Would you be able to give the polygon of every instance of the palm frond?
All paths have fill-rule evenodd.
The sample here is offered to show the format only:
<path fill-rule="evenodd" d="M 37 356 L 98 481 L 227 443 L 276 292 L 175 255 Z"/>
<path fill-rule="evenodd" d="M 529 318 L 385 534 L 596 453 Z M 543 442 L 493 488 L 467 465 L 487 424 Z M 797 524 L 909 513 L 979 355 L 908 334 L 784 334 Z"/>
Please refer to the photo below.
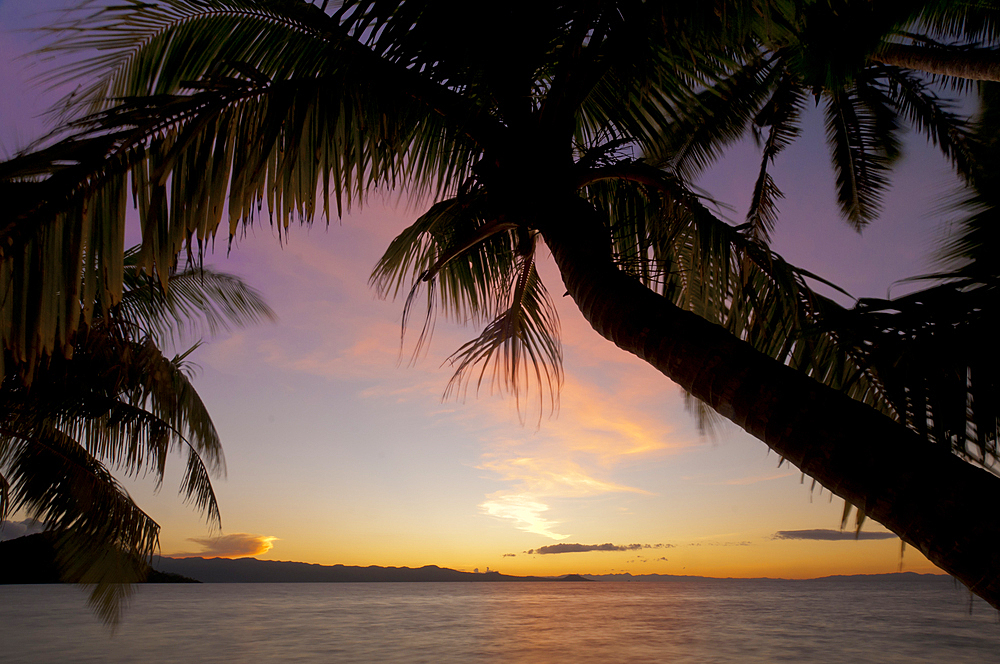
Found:
<path fill-rule="evenodd" d="M 556 411 L 559 388 L 562 382 L 562 352 L 559 337 L 558 315 L 536 271 L 534 261 L 534 238 L 532 248 L 518 258 L 516 268 L 512 272 L 509 290 L 499 294 L 508 304 L 507 308 L 488 324 L 479 337 L 463 345 L 447 360 L 456 368 L 444 395 L 463 396 L 474 381 L 477 393 L 487 382 L 491 390 L 511 393 L 519 405 L 523 395 L 537 391 L 539 402 L 539 419 L 544 411 L 546 394 L 550 411 Z M 477 376 L 475 369 L 480 366 Z"/>
<path fill-rule="evenodd" d="M 971 141 L 969 123 L 951 109 L 953 104 L 940 98 L 914 73 L 893 67 L 879 67 L 870 69 L 871 74 L 879 78 L 884 77 L 888 88 L 887 94 L 894 107 L 909 120 L 913 127 L 926 135 L 927 139 L 951 160 L 957 172 L 968 179 L 975 169 L 976 159 Z"/>
<path fill-rule="evenodd" d="M 595 28 L 578 58 L 566 58 L 566 52 L 554 51 L 566 66 L 553 71 L 550 90 L 545 93 L 541 115 L 554 130 L 560 130 L 560 121 L 571 121 L 576 124 L 575 134 L 577 142 L 588 148 L 594 146 L 593 138 L 609 130 L 626 136 L 650 154 L 668 130 L 682 118 L 681 110 L 700 105 L 695 88 L 711 86 L 739 66 L 737 58 L 727 57 L 723 51 L 703 48 L 700 39 L 711 39 L 715 32 L 674 41 L 664 36 L 675 20 L 682 20 L 679 13 L 665 12 L 654 4 L 634 4 L 628 7 L 609 7 L 601 17 L 605 21 Z"/>
<path fill-rule="evenodd" d="M 150 555 L 155 547 L 159 526 L 136 506 L 101 462 L 73 439 L 54 427 L 40 424 L 27 431 L 20 420 L 17 426 L 5 426 L 2 431 L 5 455 L 0 461 L 13 488 L 11 494 L 13 509 L 26 509 L 30 517 L 46 523 L 48 529 L 60 531 L 71 529 L 93 536 L 96 541 L 115 542 L 142 555 Z"/>
<path fill-rule="evenodd" d="M 89 602 L 105 622 L 113 626 L 118 622 L 124 601 L 133 592 L 128 584 L 144 580 L 150 558 L 158 543 L 159 526 L 138 507 L 98 460 L 88 453 L 78 443 L 54 428 L 37 427 L 29 438 L 23 438 L 24 431 L 17 431 L 15 435 L 5 427 L 0 432 L 4 454 L 0 458 L 0 468 L 6 468 L 12 485 L 12 508 L 26 510 L 29 516 L 45 523 L 47 529 L 55 533 L 56 559 L 62 579 L 93 585 Z"/>
<path fill-rule="evenodd" d="M 0 287 L 12 296 L 0 304 L 9 332 L 3 342 L 19 361 L 31 366 L 55 347 L 66 348 L 80 313 L 73 301 L 84 301 L 83 322 L 89 322 L 95 299 L 110 307 L 121 299 L 121 260 L 110 257 L 122 248 L 127 177 L 144 227 L 139 266 L 156 277 L 165 290 L 179 250 L 197 240 L 199 246 L 215 234 L 228 204 L 230 238 L 242 223 L 251 223 L 264 204 L 281 231 L 295 218 L 309 223 L 319 209 L 331 214 L 330 189 L 336 194 L 336 213 L 359 201 L 376 185 L 406 182 L 416 194 L 466 175 L 478 148 L 417 101 L 408 106 L 377 98 L 389 90 L 343 99 L 342 91 L 372 88 L 366 73 L 355 70 L 350 85 L 341 77 L 269 84 L 228 81 L 207 86 L 188 96 L 163 96 L 134 101 L 80 122 L 81 134 L 44 151 L 0 166 L 0 178 L 25 189 L 20 179 L 30 170 L 54 170 L 60 177 L 44 188 L 57 190 L 68 184 L 73 195 L 54 200 L 32 186 L 33 197 L 9 219 L 8 232 L 31 228 L 30 237 L 4 237 L 25 250 L 7 250 L 0 272 Z M 34 260 L 67 266 L 60 272 L 33 271 Z M 40 301 L 50 303 L 41 313 L 26 308 Z"/>
<path fill-rule="evenodd" d="M 916 22 L 930 34 L 940 39 L 974 44 L 979 43 L 996 44 L 1000 39 L 1000 5 L 991 0 L 979 0 L 957 3 L 950 0 L 934 0 L 921 3 L 921 12 Z"/>
<path fill-rule="evenodd" d="M 107 110 L 111 102 L 128 97 L 169 94 L 227 66 L 262 82 L 275 78 L 287 78 L 294 72 L 298 77 L 319 75 L 326 51 L 342 32 L 334 20 L 306 1 L 284 0 L 162 0 L 156 3 L 134 2 L 112 5 L 96 0 L 89 0 L 67 12 L 63 20 L 47 30 L 55 39 L 38 54 L 58 57 L 59 65 L 43 79 L 54 87 L 86 81 L 86 86 L 75 89 L 57 108 L 62 110 L 64 119 L 80 113 L 87 115 Z"/>
<path fill-rule="evenodd" d="M 752 238 L 767 243 L 777 220 L 777 200 L 784 196 L 767 170 L 769 164 L 773 164 L 776 156 L 796 138 L 800 132 L 797 122 L 805 100 L 805 92 L 792 78 L 786 75 L 780 79 L 773 94 L 754 121 L 759 127 L 769 127 L 767 138 L 764 144 L 761 167 L 755 186 L 746 218 L 750 228 Z"/>
<path fill-rule="evenodd" d="M 814 292 L 807 281 L 816 281 L 831 287 L 837 287 L 807 271 L 792 266 L 750 236 L 749 226 L 733 227 L 716 217 L 693 192 L 670 174 L 637 162 L 593 169 L 585 179 L 589 199 L 608 216 L 618 266 L 642 280 L 678 306 L 722 326 L 762 352 L 890 415 L 894 413 L 876 378 L 821 321 L 841 307 Z"/>
<path fill-rule="evenodd" d="M 56 563 L 60 570 L 61 578 L 82 584 L 89 588 L 88 604 L 101 621 L 113 631 L 117 628 L 130 599 L 136 591 L 135 583 L 146 581 L 150 570 L 149 558 L 138 555 L 121 546 L 94 539 L 89 535 L 70 530 L 56 534 L 54 546 Z"/>
<path fill-rule="evenodd" d="M 421 288 L 427 287 L 426 317 L 414 351 L 414 359 L 429 339 L 433 329 L 434 317 L 439 309 L 456 322 L 478 324 L 498 314 L 497 293 L 505 291 L 515 258 L 514 225 L 484 220 L 483 199 L 474 195 L 450 199 L 437 203 L 394 239 L 373 270 L 370 280 L 380 297 L 397 297 L 405 287 L 408 293 L 403 315 L 402 334 L 406 331 L 410 311 Z"/>
<path fill-rule="evenodd" d="M 999 473 L 998 436 L 1000 429 L 1000 383 L 996 378 L 1000 369 L 1000 358 L 994 340 L 993 322 L 996 318 L 997 284 L 986 285 L 957 282 L 932 287 L 894 300 L 861 300 L 854 309 L 828 316 L 823 322 L 878 381 L 901 421 L 922 436 L 983 467 Z"/>
<path fill-rule="evenodd" d="M 886 152 L 881 130 L 883 122 L 881 112 L 869 108 L 858 87 L 836 91 L 828 97 L 825 107 L 827 140 L 830 144 L 837 181 L 838 202 L 846 219 L 856 230 L 860 230 L 877 216 L 886 183 L 885 177 L 892 155 Z"/>
<path fill-rule="evenodd" d="M 0 511 L 24 508 L 56 534 L 57 560 L 63 580 L 92 585 L 90 603 L 100 617 L 113 628 L 132 590 L 128 584 L 145 579 L 159 526 L 139 509 L 111 475 L 109 468 L 128 476 L 152 474 L 158 488 L 171 450 L 187 454 L 180 493 L 205 515 L 211 527 L 221 527 L 221 516 L 210 477 L 226 472 L 221 444 L 206 408 L 189 379 L 183 362 L 187 352 L 170 360 L 161 353 L 148 329 L 185 325 L 184 317 L 203 312 L 208 321 L 245 324 L 248 315 L 270 312 L 259 296 L 237 279 L 208 272 L 207 285 L 189 271 L 180 275 L 187 287 L 163 293 L 148 280 L 130 279 L 134 288 L 126 294 L 140 299 L 137 307 L 128 298 L 108 316 L 99 316 L 73 336 L 72 353 L 50 355 L 29 381 L 15 374 L 5 376 L 0 391 L 0 477 L 3 481 Z M 160 297 L 161 301 L 151 303 L 141 297 Z"/>
<path fill-rule="evenodd" d="M 434 318 L 439 309 L 462 324 L 490 321 L 480 336 L 464 345 L 447 360 L 457 367 L 444 395 L 465 395 L 475 366 L 482 364 L 475 389 L 482 387 L 488 369 L 492 369 L 490 388 L 512 393 L 519 404 L 522 397 L 537 388 L 541 406 L 547 393 L 551 410 L 555 408 L 557 391 L 562 379 L 561 348 L 558 339 L 558 317 L 534 267 L 535 236 L 512 223 L 484 220 L 483 197 L 473 193 L 437 203 L 391 243 L 369 279 L 381 297 L 398 296 L 407 285 L 409 289 L 403 317 L 403 331 L 405 335 L 409 313 L 422 287 L 427 289 L 426 318 L 414 352 L 416 358 L 432 331 Z"/>
<path fill-rule="evenodd" d="M 957 220 L 955 233 L 939 247 L 937 258 L 946 271 L 928 276 L 939 279 L 959 279 L 974 283 L 990 284 L 1000 278 L 1000 268 L 997 264 L 995 250 L 1000 244 L 1000 201 L 995 192 L 997 179 L 993 177 L 983 177 L 983 184 L 975 189 L 967 192 L 960 198 L 956 207 L 961 211 L 961 217 Z"/>
<path fill-rule="evenodd" d="M 196 476 L 205 479 L 193 490 L 182 487 L 186 497 L 203 507 L 210 523 L 219 524 L 218 508 L 214 500 L 205 502 L 199 497 L 211 492 L 209 473 L 224 473 L 224 462 L 219 438 L 208 412 L 178 362 L 165 358 L 150 338 L 134 341 L 102 326 L 95 326 L 78 336 L 72 359 L 54 358 L 28 386 L 16 377 L 8 377 L 4 384 L 3 393 L 7 408 L 5 420 L 12 436 L 20 431 L 24 437 L 33 437 L 36 431 L 55 427 L 64 435 L 83 444 L 89 454 L 128 475 L 152 473 L 157 482 L 162 480 L 168 454 L 173 448 L 186 450 L 189 462 L 205 466 Z"/>
<path fill-rule="evenodd" d="M 644 155 L 647 161 L 656 166 L 669 167 L 683 177 L 690 177 L 700 172 L 721 156 L 726 148 L 744 137 L 763 106 L 781 71 L 780 58 L 757 57 L 697 96 L 696 101 L 677 121 L 670 124 L 657 136 L 657 140 L 646 149 Z"/>
<path fill-rule="evenodd" d="M 155 283 L 137 271 L 125 269 L 124 278 L 124 290 L 117 314 L 138 325 L 157 342 L 164 340 L 176 341 L 185 335 L 197 335 L 203 332 L 213 336 L 220 331 L 257 323 L 267 320 L 274 321 L 276 317 L 259 292 L 248 285 L 240 278 L 202 266 L 190 266 L 169 275 L 169 288 L 165 292 Z M 137 251 L 135 247 L 125 253 L 125 267 L 133 266 Z"/>
<path fill-rule="evenodd" d="M 975 169 L 968 187 L 955 198 L 954 209 L 958 216 L 953 234 L 942 244 L 937 253 L 937 259 L 943 271 L 937 278 L 984 284 L 995 283 L 1000 276 L 996 258 L 996 249 L 1000 244 L 1000 198 L 997 194 L 1000 181 L 1000 160 L 997 156 L 997 148 L 1000 141 L 1000 86 L 993 84 L 983 86 L 980 112 L 974 127 L 972 141 L 975 157 Z"/>

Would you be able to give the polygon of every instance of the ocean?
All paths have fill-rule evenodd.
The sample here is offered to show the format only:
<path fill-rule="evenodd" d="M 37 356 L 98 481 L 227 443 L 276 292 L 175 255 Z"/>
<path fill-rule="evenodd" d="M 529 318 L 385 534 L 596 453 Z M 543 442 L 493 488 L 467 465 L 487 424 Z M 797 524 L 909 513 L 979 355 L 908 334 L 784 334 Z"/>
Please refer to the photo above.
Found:
<path fill-rule="evenodd" d="M 945 577 L 903 581 L 866 581 L 849 578 L 803 581 L 681 579 L 668 582 L 178 584 L 140 586 L 114 635 L 90 613 L 80 588 L 58 585 L 0 586 L 0 659 L 4 662 L 198 663 L 229 662 L 445 663 L 654 662 L 726 663 L 765 662 L 948 662 L 1000 662 L 1000 623 L 995 610 Z"/>

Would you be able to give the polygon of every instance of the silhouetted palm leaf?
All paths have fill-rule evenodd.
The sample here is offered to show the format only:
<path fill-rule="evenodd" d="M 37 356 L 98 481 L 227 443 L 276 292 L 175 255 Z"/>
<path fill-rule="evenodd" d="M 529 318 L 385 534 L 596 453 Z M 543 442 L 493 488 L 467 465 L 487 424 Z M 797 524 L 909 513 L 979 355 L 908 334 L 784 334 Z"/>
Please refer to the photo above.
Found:
<path fill-rule="evenodd" d="M 136 506 L 109 470 L 133 477 L 151 474 L 158 485 L 162 481 L 169 452 L 179 450 L 187 456 L 179 492 L 202 512 L 215 528 L 222 524 L 210 476 L 224 473 L 223 451 L 211 418 L 186 373 L 182 355 L 168 360 L 154 343 L 155 338 L 175 338 L 180 331 L 196 330 L 201 319 L 210 330 L 253 322 L 274 315 L 255 291 L 234 277 L 209 270 L 177 272 L 170 278 L 178 287 L 162 293 L 157 283 L 138 277 L 132 269 L 124 279 L 128 286 L 120 303 L 75 333 L 71 354 L 54 354 L 33 372 L 30 381 L 17 374 L 6 375 L 0 388 L 0 476 L 4 477 L 0 514 L 21 508 L 59 535 L 55 540 L 63 578 L 94 585 L 90 601 L 105 622 L 116 623 L 129 588 L 119 584 L 143 580 L 156 543 L 159 526 Z M 130 263 L 135 250 L 126 253 L 125 264 Z"/>
<path fill-rule="evenodd" d="M 769 164 L 773 163 L 776 156 L 796 138 L 800 133 L 797 123 L 805 98 L 805 91 L 792 80 L 790 76 L 785 75 L 776 85 L 773 93 L 767 103 L 757 116 L 755 122 L 759 127 L 768 129 L 763 149 L 761 167 L 747 214 L 747 222 L 750 226 L 753 237 L 764 242 L 768 242 L 777 220 L 777 200 L 784 197 L 767 170 Z"/>

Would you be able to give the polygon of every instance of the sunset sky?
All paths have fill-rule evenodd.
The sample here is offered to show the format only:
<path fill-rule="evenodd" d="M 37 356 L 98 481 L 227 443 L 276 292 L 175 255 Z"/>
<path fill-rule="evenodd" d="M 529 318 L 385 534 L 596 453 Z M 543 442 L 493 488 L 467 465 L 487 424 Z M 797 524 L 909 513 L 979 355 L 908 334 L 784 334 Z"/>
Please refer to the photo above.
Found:
<path fill-rule="evenodd" d="M 214 481 L 224 519 L 221 537 L 176 495 L 183 463 L 175 456 L 159 494 L 148 478 L 125 482 L 132 496 L 162 527 L 160 542 L 163 555 L 241 556 L 326 564 L 416 566 L 432 564 L 468 571 L 488 568 L 510 574 L 610 573 L 804 577 L 900 570 L 900 541 L 870 522 L 862 539 L 838 533 L 844 502 L 818 490 L 759 442 L 727 423 L 709 435 L 700 433 L 677 385 L 593 332 L 567 297 L 547 251 L 540 269 L 561 315 L 566 378 L 557 415 L 519 414 L 512 400 L 484 392 L 461 401 L 441 401 L 450 372 L 444 358 L 479 331 L 440 321 L 428 352 L 410 367 L 413 333 L 400 349 L 401 301 L 380 301 L 368 285 L 368 274 L 389 242 L 429 204 L 388 193 L 329 227 L 294 228 L 284 248 L 268 225 L 258 226 L 227 258 L 223 236 L 205 263 L 240 276 L 263 293 L 280 320 L 216 337 L 191 357 L 200 368 L 195 383 L 222 436 L 229 474 Z M 786 259 L 838 283 L 855 296 L 884 296 L 894 281 L 932 270 L 930 251 L 947 230 L 943 200 L 956 186 L 945 162 L 917 136 L 896 172 L 883 217 L 860 237 L 835 214 L 833 175 L 818 113 L 811 113 L 804 137 L 780 156 L 773 176 L 786 193 L 774 247 Z M 0 1 L 0 150 L 7 157 L 45 131 L 39 115 L 58 96 L 28 84 L 41 69 L 35 58 L 14 59 L 37 43 L 23 28 L 51 20 L 39 11 L 62 3 Z M 698 184 L 733 209 L 722 212 L 737 222 L 743 218 L 759 165 L 757 149 L 750 143 L 736 147 Z M 909 548 L 902 558 L 902 569 L 927 573 L 937 569 Z M 585 544 L 554 549 L 600 549 L 549 553 L 554 544 Z"/>

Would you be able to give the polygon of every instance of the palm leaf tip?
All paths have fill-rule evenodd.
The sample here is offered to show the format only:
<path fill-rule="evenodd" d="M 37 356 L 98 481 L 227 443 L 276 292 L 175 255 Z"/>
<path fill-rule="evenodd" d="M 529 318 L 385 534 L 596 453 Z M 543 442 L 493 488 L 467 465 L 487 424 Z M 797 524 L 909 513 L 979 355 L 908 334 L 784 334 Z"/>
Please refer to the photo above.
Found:
<path fill-rule="evenodd" d="M 837 180 L 838 201 L 845 217 L 856 230 L 861 230 L 878 215 L 884 194 L 888 186 L 887 175 L 890 164 L 899 154 L 898 124 L 896 114 L 890 107 L 884 94 L 866 81 L 829 95 L 825 109 L 827 139 L 832 149 L 831 155 Z"/>
<path fill-rule="evenodd" d="M 481 213 L 482 196 L 472 193 L 437 203 L 394 239 L 373 270 L 370 281 L 380 297 L 396 297 L 408 287 L 402 322 L 401 337 L 405 337 L 410 315 L 422 289 L 426 288 L 426 310 L 424 323 L 413 353 L 415 359 L 429 340 L 437 313 L 441 311 L 447 317 L 463 324 L 493 319 L 498 309 L 496 293 L 508 287 L 507 279 L 515 258 L 515 224 L 486 220 Z"/>
<path fill-rule="evenodd" d="M 139 324 L 157 340 L 178 341 L 185 337 L 206 333 L 210 336 L 237 328 L 277 320 L 277 316 L 261 293 L 236 276 L 201 266 L 193 266 L 178 271 L 170 275 L 165 289 L 136 270 L 125 270 L 125 288 L 119 308 L 125 317 Z M 127 254 L 126 268 L 133 264 L 129 257 L 135 254 Z"/>
<path fill-rule="evenodd" d="M 533 391 L 538 393 L 540 419 L 545 409 L 546 394 L 550 412 L 555 412 L 558 406 L 558 393 L 563 380 L 562 357 L 557 312 L 536 271 L 533 251 L 520 258 L 511 277 L 511 285 L 507 295 L 509 306 L 488 324 L 480 336 L 459 348 L 447 361 L 456 368 L 444 395 L 463 396 L 474 379 L 477 393 L 487 381 L 491 389 L 513 394 L 520 410 L 521 397 Z"/>

